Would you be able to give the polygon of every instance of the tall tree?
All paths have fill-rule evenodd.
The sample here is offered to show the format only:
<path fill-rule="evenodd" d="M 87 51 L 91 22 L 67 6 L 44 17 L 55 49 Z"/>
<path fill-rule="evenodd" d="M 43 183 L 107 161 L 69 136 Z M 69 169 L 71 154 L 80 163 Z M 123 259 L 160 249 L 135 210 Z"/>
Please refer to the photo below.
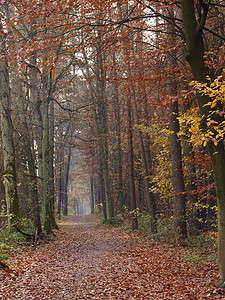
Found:
<path fill-rule="evenodd" d="M 132 229 L 134 230 L 138 229 L 138 222 L 136 208 L 137 208 L 136 204 L 136 200 L 135 181 L 134 172 L 133 143 L 133 137 L 132 130 L 133 132 L 132 125 L 131 106 L 131 99 L 128 95 L 127 111 L 128 135 L 128 170 L 129 182 L 130 202 L 132 217 Z"/>
<path fill-rule="evenodd" d="M 180 132 L 178 117 L 178 100 L 177 96 L 178 92 L 178 87 L 177 83 L 172 76 L 169 80 L 168 89 L 168 95 L 172 98 L 172 102 L 169 108 L 169 128 L 171 133 L 170 138 L 171 158 L 173 179 L 174 209 L 174 229 L 177 240 L 187 238 L 186 217 L 186 200 L 184 178 L 182 164 L 181 144 L 178 136 L 179 130 Z M 173 23 L 168 23 L 168 33 L 171 37 L 169 45 L 170 45 L 168 63 L 171 71 L 172 75 L 174 71 L 176 72 L 178 66 L 177 59 L 177 55 L 176 50 L 170 50 L 176 48 L 176 42 L 175 27 Z M 171 18 L 174 18 L 174 10 L 170 8 L 169 10 Z"/>
<path fill-rule="evenodd" d="M 199 2 L 200 20 L 196 19 L 195 0 L 181 0 L 182 14 L 183 21 L 186 41 L 187 53 L 186 57 L 191 67 L 194 79 L 201 83 L 208 83 L 207 79 L 208 71 L 204 59 L 204 45 L 202 33 L 206 23 L 211 1 L 206 2 L 202 0 Z M 218 206 L 218 260 L 221 277 L 221 283 L 225 285 L 225 152 L 223 140 L 218 141 L 215 145 L 212 141 L 208 141 L 207 146 L 212 162 Z M 207 104 L 212 101 L 208 95 L 201 93 L 197 93 L 198 104 L 202 120 L 202 127 L 205 132 L 207 131 L 207 119 L 210 114 L 212 119 L 219 124 L 225 119 L 215 112 L 221 111 L 221 106 L 219 102 L 213 109 Z M 214 111 L 213 115 L 210 111 Z"/>
<path fill-rule="evenodd" d="M 11 223 L 11 219 L 14 223 L 18 219 L 20 215 L 19 210 L 19 206 L 17 190 L 16 174 L 15 163 L 15 152 L 13 138 L 13 131 L 11 115 L 11 94 L 9 78 L 9 74 L 6 49 L 5 44 L 5 40 L 6 34 L 3 29 L 2 21 L 2 17 L 0 17 L 0 52 L 1 56 L 0 67 L 0 97 L 1 119 L 1 126 L 2 136 L 3 150 L 4 172 L 4 183 L 7 208 L 8 225 L 12 224 Z"/>

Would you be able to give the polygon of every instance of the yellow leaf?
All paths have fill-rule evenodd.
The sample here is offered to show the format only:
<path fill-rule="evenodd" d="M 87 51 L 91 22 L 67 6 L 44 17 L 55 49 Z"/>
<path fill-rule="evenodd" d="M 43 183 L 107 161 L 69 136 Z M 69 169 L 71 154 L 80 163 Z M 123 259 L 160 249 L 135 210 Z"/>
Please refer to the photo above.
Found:
<path fill-rule="evenodd" d="M 211 105 L 211 108 L 215 107 L 217 103 L 217 102 L 218 101 L 214 100 Z"/>

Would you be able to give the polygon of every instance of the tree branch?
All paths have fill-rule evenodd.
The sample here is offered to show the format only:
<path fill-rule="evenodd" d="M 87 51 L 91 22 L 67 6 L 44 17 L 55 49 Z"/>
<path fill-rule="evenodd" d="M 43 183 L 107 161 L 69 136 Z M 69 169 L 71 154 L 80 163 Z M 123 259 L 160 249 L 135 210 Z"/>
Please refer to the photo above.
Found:
<path fill-rule="evenodd" d="M 197 34 L 201 34 L 200 33 L 204 27 L 206 22 L 207 17 L 210 4 L 211 0 L 209 0 L 208 4 L 204 3 L 204 1 L 203 0 L 199 0 L 199 3 L 203 10 L 203 13 L 200 21 L 197 27 Z"/>
<path fill-rule="evenodd" d="M 74 112 L 74 110 L 71 110 L 73 109 L 63 107 L 56 99 L 52 98 L 50 98 L 50 100 L 55 101 L 60 107 L 61 108 L 66 111 Z"/>
<path fill-rule="evenodd" d="M 222 36 L 217 33 L 206 27 L 205 27 L 202 29 L 210 33 L 224 41 L 225 41 L 225 37 Z"/>

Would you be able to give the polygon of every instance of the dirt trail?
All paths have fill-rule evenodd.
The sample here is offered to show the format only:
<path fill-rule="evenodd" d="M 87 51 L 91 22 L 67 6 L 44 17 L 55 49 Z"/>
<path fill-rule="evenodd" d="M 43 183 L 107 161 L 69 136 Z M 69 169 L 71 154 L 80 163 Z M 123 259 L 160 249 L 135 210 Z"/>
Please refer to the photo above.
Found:
<path fill-rule="evenodd" d="M 34 250 L 29 250 L 14 257 L 11 264 L 12 269 L 17 269 L 19 273 L 14 280 L 8 276 L 4 276 L 0 272 L 0 299 L 97 299 L 101 300 L 114 299 L 169 299 L 225 299 L 223 292 L 215 287 L 218 279 L 214 277 L 218 271 L 212 263 L 206 263 L 197 271 L 195 266 L 184 261 L 186 249 L 182 248 L 177 249 L 172 246 L 155 243 L 149 244 L 136 234 L 126 233 L 119 229 L 112 229 L 102 226 L 98 226 L 93 216 L 70 216 L 60 224 L 60 231 L 56 233 L 54 240 L 47 244 L 40 245 Z"/>

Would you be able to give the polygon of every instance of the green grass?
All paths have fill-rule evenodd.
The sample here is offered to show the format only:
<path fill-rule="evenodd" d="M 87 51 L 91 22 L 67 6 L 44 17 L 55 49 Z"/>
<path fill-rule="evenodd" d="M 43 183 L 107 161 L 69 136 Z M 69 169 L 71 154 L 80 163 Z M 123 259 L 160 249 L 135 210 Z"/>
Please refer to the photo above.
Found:
<path fill-rule="evenodd" d="M 20 233 L 13 227 L 9 229 L 5 224 L 0 230 L 0 259 L 7 259 L 8 255 L 7 253 L 9 253 L 13 251 L 15 251 L 22 245 L 26 245 L 27 243 L 26 237 L 25 237 Z M 22 220 L 18 226 L 22 231 L 23 231 L 28 234 L 30 234 L 34 233 L 34 228 L 30 222 L 29 220 Z"/>
<path fill-rule="evenodd" d="M 196 252 L 191 250 L 190 249 L 186 255 L 182 257 L 183 260 L 192 264 L 197 265 L 202 264 L 206 262 L 215 262 L 217 258 L 217 257 L 216 253 L 207 253 L 203 254 L 196 249 Z"/>

